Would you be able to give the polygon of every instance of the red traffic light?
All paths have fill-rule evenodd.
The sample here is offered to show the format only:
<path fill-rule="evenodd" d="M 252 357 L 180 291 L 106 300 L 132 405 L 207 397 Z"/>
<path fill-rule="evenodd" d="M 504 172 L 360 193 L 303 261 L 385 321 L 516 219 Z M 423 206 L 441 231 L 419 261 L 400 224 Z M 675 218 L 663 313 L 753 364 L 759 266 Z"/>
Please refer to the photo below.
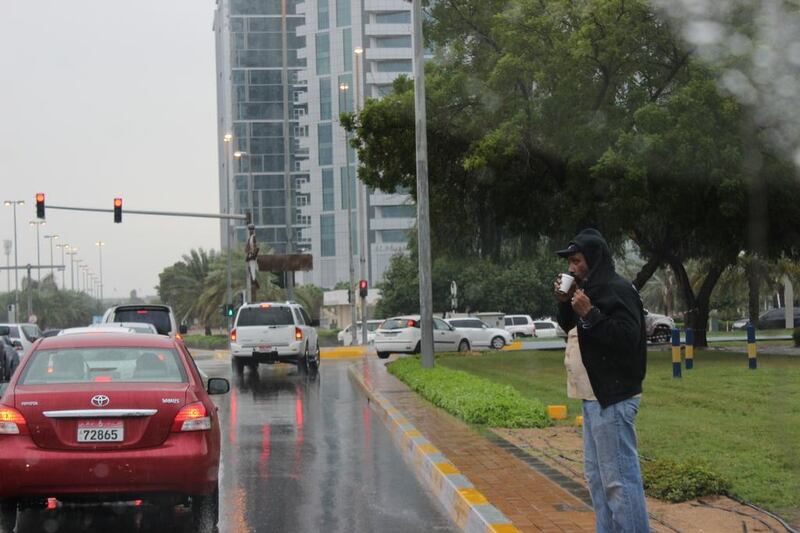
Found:
<path fill-rule="evenodd" d="M 121 223 L 122 219 L 122 198 L 114 198 L 113 204 L 114 208 L 114 223 Z"/>
<path fill-rule="evenodd" d="M 363 279 L 359 281 L 359 296 L 365 299 L 368 293 L 368 281 Z"/>
<path fill-rule="evenodd" d="M 37 218 L 41 219 L 45 218 L 45 193 L 38 193 L 35 195 L 36 205 L 36 214 Z"/>

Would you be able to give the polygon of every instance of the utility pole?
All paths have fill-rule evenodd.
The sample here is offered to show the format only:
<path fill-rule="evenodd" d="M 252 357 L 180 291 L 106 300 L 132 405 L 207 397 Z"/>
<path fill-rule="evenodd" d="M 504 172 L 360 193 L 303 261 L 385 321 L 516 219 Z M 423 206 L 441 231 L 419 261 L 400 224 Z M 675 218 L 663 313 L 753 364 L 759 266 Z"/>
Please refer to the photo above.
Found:
<path fill-rule="evenodd" d="M 8 268 L 7 273 L 7 292 L 10 293 L 10 272 L 11 274 L 10 267 L 10 255 L 13 244 L 11 240 L 5 240 L 3 241 L 5 256 L 6 254 L 6 267 Z"/>
<path fill-rule="evenodd" d="M 421 325 L 421 356 L 423 368 L 434 368 L 434 361 L 431 262 L 429 205 L 428 196 L 428 171 L 426 122 L 425 71 L 422 26 L 422 17 L 421 0 L 412 0 L 413 37 L 414 63 L 413 61 L 414 78 L 416 149 L 418 235 Z"/>
<path fill-rule="evenodd" d="M 230 168 L 232 163 L 231 150 L 233 138 L 232 134 L 228 133 L 223 136 L 226 177 L 226 200 L 225 213 L 232 214 L 230 191 L 231 173 Z M 232 248 L 231 244 L 232 236 L 230 219 L 225 219 L 225 226 L 227 249 L 226 297 L 226 304 L 232 304 Z M 232 318 L 227 316 L 228 329 L 230 331 Z"/>
<path fill-rule="evenodd" d="M 349 282 L 349 291 L 351 314 L 351 325 L 352 345 L 357 345 L 357 319 L 355 285 L 355 274 L 353 254 L 352 221 L 352 200 L 353 192 L 352 188 L 353 184 L 351 169 L 349 142 L 349 134 L 345 129 L 345 153 L 347 176 L 346 190 L 347 200 L 346 204 L 347 214 L 348 250 Z M 349 87 L 345 82 L 340 85 L 340 92 L 344 97 L 339 99 L 344 102 L 344 112 L 348 111 L 347 106 L 349 91 Z"/>
<path fill-rule="evenodd" d="M 367 264 L 368 230 L 367 197 L 367 190 L 364 183 L 358 180 L 356 185 L 358 197 L 357 202 L 359 237 L 359 253 L 360 279 L 367 280 L 369 284 Z M 361 83 L 360 68 L 360 61 L 363 55 L 363 48 L 359 47 L 354 49 L 354 65 L 355 73 L 354 77 L 355 91 L 355 112 L 358 113 L 361 108 L 361 94 L 360 87 Z M 361 318 L 362 322 L 361 329 L 362 345 L 367 346 L 368 342 L 367 311 L 367 299 L 366 295 L 361 298 Z M 363 19 L 363 8 L 360 15 Z M 348 153 L 350 148 L 347 147 Z"/>
<path fill-rule="evenodd" d="M 287 0 L 281 0 L 281 23 L 283 90 L 283 133 L 284 167 L 285 213 L 286 243 L 285 254 L 291 254 L 293 249 L 293 202 L 291 170 L 290 123 L 290 114 L 288 54 Z M 294 279 L 294 271 L 284 271 L 286 292 L 288 301 L 293 299 Z"/>

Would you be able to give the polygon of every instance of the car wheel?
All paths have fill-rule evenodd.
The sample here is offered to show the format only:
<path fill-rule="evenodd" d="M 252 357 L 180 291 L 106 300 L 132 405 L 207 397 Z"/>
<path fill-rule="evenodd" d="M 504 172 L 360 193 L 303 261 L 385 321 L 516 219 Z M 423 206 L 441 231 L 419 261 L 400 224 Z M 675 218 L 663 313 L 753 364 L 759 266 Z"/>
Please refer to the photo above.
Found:
<path fill-rule="evenodd" d="M 237 357 L 232 357 L 231 362 L 232 369 L 236 375 L 242 376 L 244 367 L 244 362 L 241 358 Z"/>
<path fill-rule="evenodd" d="M 385 359 L 389 358 L 390 354 L 390 352 L 377 352 L 378 357 L 381 359 Z"/>
<path fill-rule="evenodd" d="M 310 364 L 309 359 L 308 346 L 306 346 L 303 355 L 299 356 L 297 361 L 298 369 L 301 373 L 308 373 Z"/>
<path fill-rule="evenodd" d="M 17 520 L 18 505 L 16 500 L 10 499 L 5 500 L 0 500 L 0 528 L 4 531 L 10 533 L 14 530 Z"/>
<path fill-rule="evenodd" d="M 320 366 L 321 360 L 320 349 L 318 343 L 313 356 L 309 361 L 309 370 L 313 373 L 318 372 Z"/>
<path fill-rule="evenodd" d="M 669 328 L 663 327 L 659 327 L 655 329 L 655 330 L 651 338 L 653 343 L 657 343 L 661 344 L 670 342 L 671 338 L 671 332 Z"/>
<path fill-rule="evenodd" d="M 421 341 L 418 341 L 418 342 L 412 352 L 412 354 L 420 354 L 421 352 Z"/>
<path fill-rule="evenodd" d="M 212 492 L 206 495 L 195 495 L 191 498 L 192 520 L 193 518 L 194 531 L 215 531 L 219 517 L 219 490 L 217 484 Z"/>
<path fill-rule="evenodd" d="M 458 347 L 458 351 L 461 352 L 465 352 L 470 350 L 470 346 L 468 341 L 466 339 L 462 339 L 459 344 Z"/>
<path fill-rule="evenodd" d="M 502 337 L 498 336 L 497 336 L 491 339 L 491 345 L 493 349 L 498 350 L 502 349 L 505 345 L 505 341 Z"/>

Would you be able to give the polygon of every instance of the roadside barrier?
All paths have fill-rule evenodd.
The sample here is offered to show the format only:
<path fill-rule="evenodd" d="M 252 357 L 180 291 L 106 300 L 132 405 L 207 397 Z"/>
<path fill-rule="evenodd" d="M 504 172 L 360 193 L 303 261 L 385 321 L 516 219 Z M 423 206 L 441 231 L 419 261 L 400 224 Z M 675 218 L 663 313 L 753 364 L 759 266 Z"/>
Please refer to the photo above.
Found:
<path fill-rule="evenodd" d="M 680 329 L 673 329 L 671 342 L 672 348 L 673 378 L 681 378 L 681 350 Z"/>
<path fill-rule="evenodd" d="M 747 345 L 748 361 L 748 365 L 750 369 L 757 369 L 757 354 L 756 341 L 755 328 L 751 323 L 747 328 Z"/>
<path fill-rule="evenodd" d="M 687 328 L 685 334 L 685 368 L 689 370 L 693 369 L 694 347 L 694 332 L 692 328 Z"/>

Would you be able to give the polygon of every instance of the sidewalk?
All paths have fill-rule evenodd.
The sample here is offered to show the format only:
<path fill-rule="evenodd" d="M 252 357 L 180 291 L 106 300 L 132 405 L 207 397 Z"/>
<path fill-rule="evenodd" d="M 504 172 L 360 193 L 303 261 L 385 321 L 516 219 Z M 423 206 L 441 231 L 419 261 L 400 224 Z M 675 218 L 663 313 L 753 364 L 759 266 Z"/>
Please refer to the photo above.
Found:
<path fill-rule="evenodd" d="M 583 488 L 554 471 L 556 482 L 533 468 L 530 462 L 514 453 L 515 448 L 499 439 L 489 439 L 459 420 L 425 401 L 401 382 L 387 372 L 384 361 L 369 358 L 354 363 L 353 371 L 366 387 L 368 395 L 377 392 L 384 397 L 451 461 L 485 498 L 508 518 L 520 532 L 594 532 L 594 515 L 587 501 L 588 495 Z M 652 531 L 659 531 L 654 522 Z"/>

